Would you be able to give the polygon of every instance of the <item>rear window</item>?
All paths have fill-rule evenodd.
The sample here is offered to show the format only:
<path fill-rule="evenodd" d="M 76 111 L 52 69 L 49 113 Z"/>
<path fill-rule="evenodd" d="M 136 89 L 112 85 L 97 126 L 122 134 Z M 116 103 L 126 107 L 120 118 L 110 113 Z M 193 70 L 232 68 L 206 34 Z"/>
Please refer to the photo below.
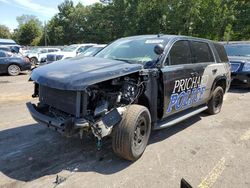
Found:
<path fill-rule="evenodd" d="M 201 63 L 210 62 L 214 62 L 214 58 L 212 54 L 211 50 L 208 44 L 204 42 L 192 41 L 191 42 L 191 47 L 193 55 L 194 61 L 194 63 Z"/>
<path fill-rule="evenodd" d="M 214 43 L 215 48 L 218 54 L 221 61 L 222 62 L 228 62 L 228 59 L 227 54 L 223 45 L 216 43 Z"/>
<path fill-rule="evenodd" d="M 230 45 L 225 45 L 225 49 L 227 53 L 228 56 L 244 56 L 249 57 L 250 55 L 250 45 L 248 44 L 230 44 L 232 45 L 228 44 Z"/>

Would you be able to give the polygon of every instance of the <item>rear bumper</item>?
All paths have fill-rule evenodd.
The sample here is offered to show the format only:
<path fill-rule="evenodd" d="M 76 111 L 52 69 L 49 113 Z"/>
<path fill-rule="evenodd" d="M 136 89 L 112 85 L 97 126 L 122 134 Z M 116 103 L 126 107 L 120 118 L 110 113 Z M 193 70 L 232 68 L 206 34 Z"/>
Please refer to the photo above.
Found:
<path fill-rule="evenodd" d="M 237 86 L 250 87 L 250 72 L 241 72 L 239 73 L 232 73 L 231 77 L 232 79 L 231 85 L 233 86 Z"/>

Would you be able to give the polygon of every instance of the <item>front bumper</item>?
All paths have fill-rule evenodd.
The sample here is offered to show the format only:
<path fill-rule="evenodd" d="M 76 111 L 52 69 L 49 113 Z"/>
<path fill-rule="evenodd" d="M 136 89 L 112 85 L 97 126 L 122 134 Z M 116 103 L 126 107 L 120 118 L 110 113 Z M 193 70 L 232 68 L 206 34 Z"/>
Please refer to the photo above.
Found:
<path fill-rule="evenodd" d="M 29 102 L 27 103 L 26 104 L 26 105 L 30 113 L 34 120 L 35 120 L 41 124 L 45 125 L 49 127 L 51 126 L 55 128 L 55 129 L 59 129 L 63 131 L 64 127 L 64 126 L 66 122 L 62 120 L 58 120 L 54 118 L 48 116 L 41 113 L 37 110 L 35 105 Z"/>
<path fill-rule="evenodd" d="M 31 70 L 31 65 L 32 67 L 31 63 L 26 63 L 21 66 L 21 71 Z"/>
<path fill-rule="evenodd" d="M 29 102 L 26 105 L 30 113 L 34 120 L 41 124 L 51 128 L 53 128 L 57 131 L 67 136 L 71 136 L 79 130 L 79 128 L 85 128 L 89 127 L 90 129 L 90 124 L 86 119 L 82 118 L 74 118 L 74 117 L 63 120 L 64 119 L 59 119 L 52 117 L 49 116 L 39 112 L 37 106 Z M 119 123 L 122 119 L 121 115 L 125 109 L 121 108 L 119 113 L 117 109 L 113 109 L 92 125 L 92 130 L 94 135 L 98 137 L 104 137 L 110 134 L 113 126 Z M 101 130 L 101 133 L 98 132 Z"/>
<path fill-rule="evenodd" d="M 250 72 L 242 72 L 238 73 L 232 73 L 231 76 L 232 80 L 231 85 L 234 86 L 250 87 Z"/>

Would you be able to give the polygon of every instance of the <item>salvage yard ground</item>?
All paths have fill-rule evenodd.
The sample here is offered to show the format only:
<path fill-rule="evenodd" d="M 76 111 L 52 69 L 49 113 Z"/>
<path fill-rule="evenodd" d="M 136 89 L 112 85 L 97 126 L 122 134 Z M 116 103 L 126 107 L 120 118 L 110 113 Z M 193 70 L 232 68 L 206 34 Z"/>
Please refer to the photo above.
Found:
<path fill-rule="evenodd" d="M 228 93 L 221 113 L 214 116 L 208 116 L 204 113 L 189 119 L 169 129 L 153 132 L 146 150 L 141 159 L 133 163 L 128 162 L 115 156 L 112 152 L 110 139 L 105 140 L 102 152 L 96 152 L 95 141 L 90 138 L 80 139 L 76 137 L 66 139 L 56 132 L 38 124 L 32 119 L 25 106 L 25 102 L 35 100 L 30 97 L 33 91 L 33 82 L 28 82 L 29 74 L 27 73 L 16 77 L 1 75 L 0 80 L 0 187 L 117 187 L 180 187 L 180 181 L 182 177 L 193 186 L 202 188 L 211 187 L 225 187 L 229 188 L 242 187 L 250 187 L 250 90 L 240 89 L 233 89 Z"/>

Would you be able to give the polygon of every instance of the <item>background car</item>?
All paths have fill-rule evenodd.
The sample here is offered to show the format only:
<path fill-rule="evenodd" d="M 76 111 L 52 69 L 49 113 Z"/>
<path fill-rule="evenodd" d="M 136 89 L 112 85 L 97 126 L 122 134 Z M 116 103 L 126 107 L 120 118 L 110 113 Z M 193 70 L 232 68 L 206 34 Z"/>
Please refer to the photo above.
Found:
<path fill-rule="evenodd" d="M 80 54 L 82 55 L 80 56 L 86 57 L 90 57 L 95 55 L 99 52 L 105 47 L 108 45 L 105 44 L 98 44 L 100 45 L 96 45 L 91 47 L 84 52 Z"/>
<path fill-rule="evenodd" d="M 28 53 L 26 53 L 26 56 L 30 58 L 30 59 L 33 64 L 37 64 L 41 62 L 42 59 L 42 61 L 46 60 L 46 57 L 48 53 L 62 51 L 58 48 L 36 48 L 32 50 Z"/>
<path fill-rule="evenodd" d="M 4 51 L 10 55 L 12 55 L 11 49 L 8 47 L 4 46 L 0 46 L 0 50 Z"/>
<path fill-rule="evenodd" d="M 231 72 L 232 80 L 231 85 L 241 86 L 246 87 L 250 87 L 250 44 L 241 44 L 237 43 L 239 44 L 229 44 L 225 45 L 225 47 L 231 66 Z"/>
<path fill-rule="evenodd" d="M 73 44 L 66 47 L 60 52 L 55 53 L 51 53 L 47 54 L 47 63 L 50 63 L 54 61 L 66 59 L 71 58 L 83 53 L 88 49 L 97 44 L 88 43 L 86 44 Z"/>
<path fill-rule="evenodd" d="M 31 68 L 31 64 L 28 58 L 26 57 L 22 57 L 14 55 L 9 55 L 7 52 L 3 51 L 0 50 L 0 73 L 7 73 L 12 76 L 14 76 L 19 75 L 21 71 L 30 70 Z"/>

